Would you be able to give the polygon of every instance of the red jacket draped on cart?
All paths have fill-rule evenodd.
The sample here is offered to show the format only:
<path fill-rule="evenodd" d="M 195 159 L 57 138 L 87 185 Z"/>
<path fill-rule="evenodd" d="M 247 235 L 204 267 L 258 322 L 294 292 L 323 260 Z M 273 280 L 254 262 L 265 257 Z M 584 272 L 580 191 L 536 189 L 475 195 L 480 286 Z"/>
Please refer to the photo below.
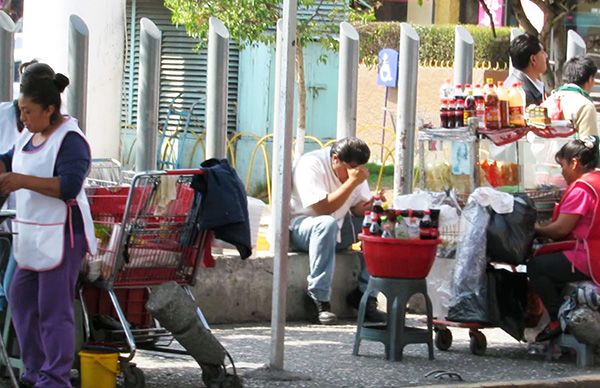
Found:
<path fill-rule="evenodd" d="M 576 187 L 586 187 L 592 191 L 596 198 L 596 204 L 593 212 L 591 225 L 588 234 L 584 236 L 573 236 L 576 244 L 584 244 L 587 255 L 587 261 L 590 274 L 592 279 L 596 284 L 600 285 L 600 192 L 600 173 L 596 171 L 584 174 L 581 178 L 573 182 L 567 189 L 561 200 L 554 210 L 553 221 L 558 217 L 562 203 L 572 189 Z M 572 248 L 573 241 L 551 244 L 544 250 L 546 252 Z M 538 250 L 537 255 L 542 254 Z"/>

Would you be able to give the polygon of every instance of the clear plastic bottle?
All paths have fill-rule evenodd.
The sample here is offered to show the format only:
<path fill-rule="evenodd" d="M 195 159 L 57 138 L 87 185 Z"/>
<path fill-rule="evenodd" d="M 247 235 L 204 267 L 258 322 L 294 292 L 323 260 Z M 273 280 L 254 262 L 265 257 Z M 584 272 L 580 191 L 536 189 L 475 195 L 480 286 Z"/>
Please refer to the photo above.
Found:
<path fill-rule="evenodd" d="M 394 234 L 397 239 L 404 239 L 408 238 L 407 224 L 406 223 L 404 217 L 401 216 L 403 215 L 398 214 L 396 218 L 396 221 L 394 230 Z"/>
<path fill-rule="evenodd" d="M 442 85 L 440 87 L 440 100 L 444 99 L 448 99 L 452 97 L 452 94 L 453 90 L 452 85 L 450 81 L 450 79 L 446 79 Z"/>
<path fill-rule="evenodd" d="M 382 238 L 394 238 L 394 228 L 393 223 L 388 220 L 387 216 L 382 216 L 381 218 Z"/>
<path fill-rule="evenodd" d="M 407 234 L 408 238 L 413 239 L 418 239 L 420 235 L 419 222 L 418 218 L 414 217 L 405 218 L 405 219 L 407 227 Z"/>

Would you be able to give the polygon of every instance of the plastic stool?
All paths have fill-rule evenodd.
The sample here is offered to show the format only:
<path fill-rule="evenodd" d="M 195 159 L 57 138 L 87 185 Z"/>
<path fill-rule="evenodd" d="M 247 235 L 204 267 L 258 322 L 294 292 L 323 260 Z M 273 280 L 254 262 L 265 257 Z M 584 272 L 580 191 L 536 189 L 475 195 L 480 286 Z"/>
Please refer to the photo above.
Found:
<path fill-rule="evenodd" d="M 428 347 L 429 360 L 433 360 L 432 313 L 432 305 L 427 292 L 426 279 L 408 279 L 371 277 L 367 289 L 360 302 L 358 314 L 357 329 L 353 351 L 353 355 L 358 355 L 361 339 L 382 342 L 385 347 L 386 358 L 391 361 L 401 361 L 404 347 L 408 344 L 417 343 L 426 343 Z M 427 329 L 422 329 L 405 326 L 406 305 L 410 297 L 417 293 L 421 293 L 425 297 L 427 318 Z M 364 324 L 368 296 L 379 292 L 383 293 L 387 299 L 387 324 Z"/>
<path fill-rule="evenodd" d="M 551 357 L 553 345 L 558 345 L 558 346 L 571 348 L 575 350 L 577 355 L 576 358 L 576 363 L 577 367 L 586 367 L 593 366 L 594 362 L 594 347 L 591 345 L 579 342 L 576 337 L 570 334 L 562 334 L 551 340 L 548 347 L 548 351 L 547 358 Z"/>

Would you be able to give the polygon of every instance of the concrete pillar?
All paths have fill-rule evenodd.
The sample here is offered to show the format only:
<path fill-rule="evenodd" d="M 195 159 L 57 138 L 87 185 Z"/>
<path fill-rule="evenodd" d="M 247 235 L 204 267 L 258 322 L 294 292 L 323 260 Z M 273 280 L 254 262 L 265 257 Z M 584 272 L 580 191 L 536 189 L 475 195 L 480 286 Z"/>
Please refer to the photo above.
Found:
<path fill-rule="evenodd" d="M 470 33 L 461 25 L 455 27 L 455 39 L 454 62 L 454 84 L 463 84 L 472 83 L 472 74 L 474 63 L 474 41 Z"/>
<path fill-rule="evenodd" d="M 275 369 L 282 370 L 284 366 L 284 338 L 286 318 L 286 298 L 288 275 L 288 258 L 291 187 L 293 128 L 295 57 L 297 14 L 297 0 L 283 0 L 283 17 L 279 28 L 277 60 L 278 66 L 276 78 L 277 82 L 276 89 L 275 104 L 278 108 L 274 125 L 273 159 L 278 162 L 273 164 L 273 198 L 272 217 L 273 227 L 277 237 L 274 241 L 274 258 L 272 298 L 270 366 Z"/>
<path fill-rule="evenodd" d="M 206 125 L 206 158 L 216 158 L 221 159 L 226 158 L 227 136 L 227 95 L 228 67 L 229 33 L 227 29 L 220 20 L 215 17 L 210 17 L 209 22 L 208 53 L 207 80 Z"/>
<path fill-rule="evenodd" d="M 159 109 L 160 75 L 160 57 L 162 33 L 151 20 L 143 17 L 140 21 L 140 48 L 139 71 L 138 100 L 137 125 L 136 160 L 136 171 L 142 171 L 153 170 L 157 168 L 157 140 Z"/>
<path fill-rule="evenodd" d="M 566 57 L 565 61 L 567 61 L 571 58 L 577 56 L 581 56 L 586 54 L 586 44 L 582 37 L 576 32 L 570 29 L 567 34 L 567 50 Z"/>
<path fill-rule="evenodd" d="M 338 74 L 337 122 L 337 126 L 336 139 L 356 136 L 357 94 L 359 51 L 359 36 L 355 28 L 350 24 L 343 21 L 340 25 L 339 69 Z"/>
<path fill-rule="evenodd" d="M 400 194 L 407 194 L 412 192 L 414 158 L 416 109 L 416 103 L 419 49 L 420 40 L 418 35 L 409 23 L 401 23 L 399 59 L 398 78 L 397 121 L 397 131 L 395 149 L 395 157 L 396 165 L 394 171 L 394 197 Z"/>
<path fill-rule="evenodd" d="M 85 133 L 86 129 L 87 97 L 88 63 L 89 33 L 88 27 L 82 19 L 76 15 L 69 16 L 69 35 L 68 70 L 70 81 L 69 89 L 67 87 L 67 112 L 78 120 L 80 129 Z"/>
<path fill-rule="evenodd" d="M 9 101 L 13 99 L 14 62 L 14 39 L 15 25 L 11 18 L 4 12 L 0 10 L 0 101 Z"/>

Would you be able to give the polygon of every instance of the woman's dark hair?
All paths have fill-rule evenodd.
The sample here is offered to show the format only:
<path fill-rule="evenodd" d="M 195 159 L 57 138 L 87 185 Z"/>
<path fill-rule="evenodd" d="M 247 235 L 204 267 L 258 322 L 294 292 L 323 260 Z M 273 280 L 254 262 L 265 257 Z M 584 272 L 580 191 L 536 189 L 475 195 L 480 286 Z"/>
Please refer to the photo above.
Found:
<path fill-rule="evenodd" d="M 577 159 L 586 170 L 592 170 L 596 168 L 598 164 L 598 155 L 599 151 L 598 146 L 598 138 L 594 136 L 590 136 L 584 139 L 575 139 L 568 142 L 555 154 L 555 159 L 558 164 L 562 160 L 569 161 L 573 159 Z"/>
<path fill-rule="evenodd" d="M 537 36 L 528 33 L 524 33 L 514 38 L 511 42 L 509 50 L 509 55 L 513 66 L 518 69 L 521 70 L 525 69 L 529 64 L 531 56 L 536 54 L 541 51 L 541 45 Z"/>
<path fill-rule="evenodd" d="M 566 83 L 572 83 L 582 87 L 591 77 L 596 75 L 598 68 L 593 60 L 591 56 L 585 55 L 587 56 L 578 56 L 570 58 L 563 67 L 563 81 Z"/>
<path fill-rule="evenodd" d="M 363 141 L 355 137 L 348 137 L 339 140 L 332 145 L 330 155 L 336 154 L 341 162 L 360 165 L 366 164 L 370 157 L 370 150 L 367 144 Z"/>
<path fill-rule="evenodd" d="M 56 122 L 61 116 L 60 107 L 61 109 L 61 97 L 60 95 L 69 84 L 69 79 L 61 73 L 55 73 L 49 65 L 42 63 L 35 63 L 26 67 L 22 76 L 20 87 L 20 91 L 22 96 L 27 98 L 46 109 L 50 106 L 54 106 L 54 111 L 50 119 L 51 123 Z"/>

